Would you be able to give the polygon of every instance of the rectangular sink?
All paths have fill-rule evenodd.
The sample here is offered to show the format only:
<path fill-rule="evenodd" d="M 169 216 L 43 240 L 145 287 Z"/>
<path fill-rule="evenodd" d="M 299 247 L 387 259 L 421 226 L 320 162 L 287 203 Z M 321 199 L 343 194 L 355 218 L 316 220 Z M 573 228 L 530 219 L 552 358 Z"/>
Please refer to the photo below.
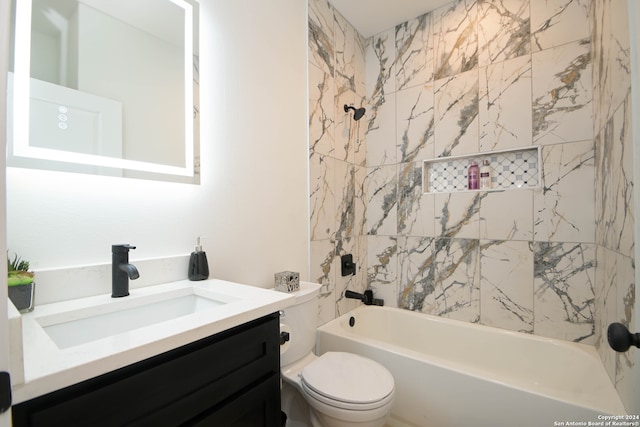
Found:
<path fill-rule="evenodd" d="M 84 309 L 48 316 L 38 317 L 37 321 L 45 332 L 54 342 L 58 348 L 63 349 L 83 344 L 169 321 L 186 316 L 214 309 L 229 302 L 209 295 L 200 294 L 191 289 L 189 293 L 181 292 L 170 292 L 164 295 L 156 295 L 150 298 L 113 300 L 101 306 L 94 307 L 90 310 Z"/>

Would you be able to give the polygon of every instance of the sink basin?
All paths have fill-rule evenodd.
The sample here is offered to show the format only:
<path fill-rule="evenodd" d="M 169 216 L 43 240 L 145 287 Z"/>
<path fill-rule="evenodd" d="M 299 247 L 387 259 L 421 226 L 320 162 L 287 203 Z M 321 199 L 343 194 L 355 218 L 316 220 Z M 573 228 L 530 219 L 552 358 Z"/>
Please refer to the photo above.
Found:
<path fill-rule="evenodd" d="M 37 321 L 45 332 L 53 341 L 59 349 L 63 349 L 83 344 L 169 321 L 193 314 L 212 310 L 231 301 L 227 298 L 206 293 L 196 288 L 187 288 L 180 290 L 137 298 L 127 298 L 109 301 L 103 304 L 91 307 L 47 316 L 38 317 Z"/>

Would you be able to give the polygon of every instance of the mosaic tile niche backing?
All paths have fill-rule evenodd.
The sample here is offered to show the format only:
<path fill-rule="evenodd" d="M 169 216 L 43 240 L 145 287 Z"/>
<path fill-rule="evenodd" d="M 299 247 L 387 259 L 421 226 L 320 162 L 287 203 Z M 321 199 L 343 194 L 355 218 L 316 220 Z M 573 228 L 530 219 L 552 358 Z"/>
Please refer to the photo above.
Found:
<path fill-rule="evenodd" d="M 467 172 L 472 160 L 476 161 L 478 165 L 482 165 L 483 160 L 489 160 L 489 165 L 491 169 L 491 189 L 471 190 L 472 191 L 485 191 L 524 188 L 537 188 L 540 184 L 540 166 L 539 147 L 508 151 L 482 153 L 461 157 L 442 158 L 423 161 L 424 193 L 439 193 L 467 191 Z"/>

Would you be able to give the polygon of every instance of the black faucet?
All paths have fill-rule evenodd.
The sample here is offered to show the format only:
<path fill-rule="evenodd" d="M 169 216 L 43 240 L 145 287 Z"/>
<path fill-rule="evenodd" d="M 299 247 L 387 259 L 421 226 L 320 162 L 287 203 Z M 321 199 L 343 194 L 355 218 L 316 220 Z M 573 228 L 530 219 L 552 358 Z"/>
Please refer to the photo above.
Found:
<path fill-rule="evenodd" d="M 123 297 L 129 295 L 129 279 L 134 280 L 140 277 L 137 269 L 134 265 L 129 263 L 129 249 L 133 249 L 137 248 L 128 244 L 120 244 L 118 245 L 112 245 L 112 298 Z"/>
<path fill-rule="evenodd" d="M 345 294 L 345 298 L 357 299 L 361 301 L 366 305 L 371 305 L 384 306 L 384 299 L 378 299 L 373 297 L 373 290 L 365 290 L 363 294 L 357 293 L 346 289 Z"/>

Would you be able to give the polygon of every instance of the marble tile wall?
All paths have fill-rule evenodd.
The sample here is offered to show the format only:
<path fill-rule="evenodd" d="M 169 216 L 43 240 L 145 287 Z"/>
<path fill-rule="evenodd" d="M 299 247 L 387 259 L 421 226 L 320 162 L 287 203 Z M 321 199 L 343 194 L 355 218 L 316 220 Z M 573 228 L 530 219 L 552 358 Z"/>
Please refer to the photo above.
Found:
<path fill-rule="evenodd" d="M 355 300 L 346 300 L 343 296 L 346 288 L 361 293 L 366 287 L 367 244 L 364 223 L 366 204 L 364 189 L 366 173 L 366 154 L 365 137 L 368 121 L 366 117 L 358 121 L 353 120 L 353 113 L 344 113 L 344 104 L 359 107 L 364 104 L 365 92 L 365 41 L 343 17 L 325 0 L 309 0 L 309 143 L 310 199 L 311 212 L 310 225 L 311 280 L 322 285 L 320 303 L 319 322 L 323 323 L 356 306 Z M 340 255 L 352 254 L 358 270 L 355 276 L 342 277 L 340 273 Z"/>
<path fill-rule="evenodd" d="M 616 353 L 610 350 L 606 338 L 606 329 L 611 322 L 621 322 L 628 325 L 635 321 L 632 316 L 636 302 L 635 287 L 633 184 L 633 165 L 630 92 L 631 86 L 630 70 L 631 66 L 627 3 L 614 0 L 595 0 L 592 36 L 593 79 L 594 83 L 595 184 L 595 219 L 596 253 L 595 308 L 596 346 L 603 362 L 625 405 L 631 408 L 631 402 L 640 395 L 640 385 L 632 381 L 631 373 L 635 362 L 627 353 Z"/>
<path fill-rule="evenodd" d="M 596 239 L 595 234 L 595 161 L 591 43 L 592 0 L 459 0 L 370 38 L 366 44 L 367 92 L 371 121 L 367 134 L 366 179 L 367 209 L 365 224 L 368 242 L 369 285 L 391 305 L 440 316 L 590 344 L 596 343 L 595 312 Z M 542 146 L 542 186 L 536 189 L 432 194 L 422 194 L 420 160 L 526 147 Z"/>
<path fill-rule="evenodd" d="M 633 361 L 608 349 L 604 335 L 610 321 L 629 322 L 635 305 L 631 135 L 629 119 L 630 65 L 626 0 L 458 0 L 363 41 L 325 0 L 309 0 L 310 64 L 311 259 L 312 279 L 324 284 L 320 323 L 328 320 L 354 306 L 342 298 L 343 290 L 371 288 L 387 305 L 507 329 L 595 345 L 624 402 L 639 393 L 629 376 Z M 542 146 L 542 184 L 540 188 L 484 192 L 422 194 L 422 160 L 533 146 Z M 360 273 L 346 280 L 339 275 L 338 255 L 353 251 Z M 367 116 L 356 124 L 341 112 L 342 103 L 365 103 Z"/>

